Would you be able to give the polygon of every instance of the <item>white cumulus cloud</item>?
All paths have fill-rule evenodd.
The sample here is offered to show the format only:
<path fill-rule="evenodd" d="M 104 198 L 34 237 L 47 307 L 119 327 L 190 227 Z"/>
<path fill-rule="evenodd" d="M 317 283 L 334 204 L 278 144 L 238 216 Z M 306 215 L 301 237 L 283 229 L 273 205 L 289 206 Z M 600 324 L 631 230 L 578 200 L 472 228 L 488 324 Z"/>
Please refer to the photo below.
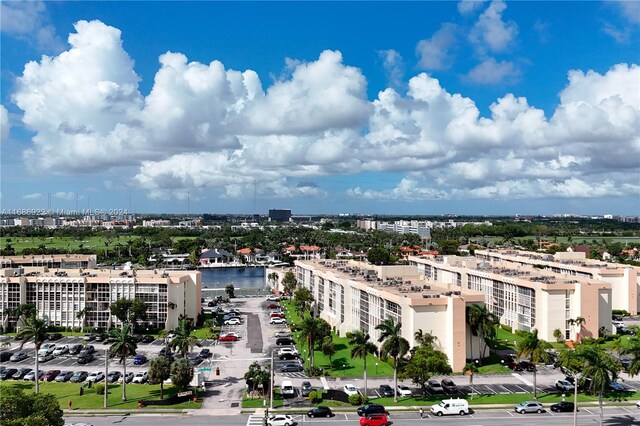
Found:
<path fill-rule="evenodd" d="M 515 82 L 520 76 L 520 71 L 516 65 L 512 62 L 504 60 L 499 62 L 492 58 L 488 58 L 468 72 L 467 77 L 471 82 L 481 84 L 498 84 L 506 82 Z"/>
<path fill-rule="evenodd" d="M 8 112 L 6 108 L 2 105 L 0 105 L 0 142 L 5 142 L 8 138 L 10 130 L 11 125 L 10 124 Z"/>
<path fill-rule="evenodd" d="M 32 200 L 39 199 L 43 197 L 43 194 L 41 193 L 29 193 L 31 194 L 26 194 L 22 196 L 22 198 L 28 200 Z"/>
<path fill-rule="evenodd" d="M 498 0 L 494 0 L 484 12 L 479 16 L 478 20 L 472 29 L 469 35 L 471 42 L 475 44 L 478 51 L 483 54 L 487 51 L 497 53 L 505 52 L 511 47 L 518 32 L 517 24 L 513 21 L 504 21 L 502 16 L 507 7 L 503 1 Z"/>
<path fill-rule="evenodd" d="M 451 50 L 454 46 L 456 42 L 457 25 L 450 23 L 443 23 L 439 29 L 428 39 L 419 41 L 416 47 L 416 53 L 418 57 L 418 63 L 421 68 L 427 69 L 440 70 L 450 68 L 453 61 L 453 56 Z"/>
<path fill-rule="evenodd" d="M 2 32 L 11 36 L 26 40 L 42 50 L 57 52 L 63 49 L 63 42 L 57 37 L 54 26 L 50 22 L 44 1 L 3 1 L 0 5 L 0 27 Z"/>

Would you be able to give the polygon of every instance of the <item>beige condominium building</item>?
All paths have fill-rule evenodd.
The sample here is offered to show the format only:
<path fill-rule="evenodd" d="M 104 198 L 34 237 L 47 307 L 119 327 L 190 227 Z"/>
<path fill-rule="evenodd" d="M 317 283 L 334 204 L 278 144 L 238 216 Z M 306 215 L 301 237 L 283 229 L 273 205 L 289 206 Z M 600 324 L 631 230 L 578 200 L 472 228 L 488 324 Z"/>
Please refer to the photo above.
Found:
<path fill-rule="evenodd" d="M 69 255 L 61 254 L 55 254 L 51 255 L 31 255 L 9 256 L 0 256 L 0 268 L 40 267 L 57 268 L 74 268 L 91 269 L 97 267 L 97 255 L 92 255 L 70 254 Z"/>
<path fill-rule="evenodd" d="M 202 284 L 201 273 L 197 271 L 133 270 L 90 269 L 78 268 L 52 268 L 40 266 L 24 266 L 24 267 L 0 269 L 0 313 L 3 327 L 8 326 L 8 310 L 16 308 L 21 304 L 35 304 L 39 316 L 49 321 L 51 325 L 66 327 L 79 327 L 84 326 L 105 330 L 120 323 L 110 312 L 110 304 L 121 298 L 138 299 L 148 304 L 147 319 L 138 325 L 143 326 L 172 329 L 178 325 L 178 317 L 182 314 L 195 319 L 201 310 L 201 292 Z M 77 318 L 78 312 L 85 308 L 89 308 L 83 320 Z"/>
<path fill-rule="evenodd" d="M 482 261 L 472 257 L 444 256 L 409 257 L 410 262 L 419 268 L 421 276 L 460 288 L 478 291 L 484 294 L 485 304 L 490 311 L 499 318 L 500 323 L 511 327 L 515 330 L 529 331 L 537 328 L 540 337 L 548 341 L 556 340 L 553 334 L 556 329 L 560 330 L 566 339 L 576 340 L 579 335 L 583 337 L 598 337 L 599 331 L 603 326 L 607 333 L 612 333 L 611 315 L 612 297 L 611 283 L 580 277 L 574 275 L 553 273 L 529 266 L 516 265 L 511 263 Z M 579 317 L 585 318 L 586 323 L 577 326 L 570 321 Z"/>
<path fill-rule="evenodd" d="M 557 252 L 555 255 L 514 250 L 478 250 L 474 253 L 478 259 L 490 261 L 499 261 L 523 265 L 528 265 L 549 271 L 583 278 L 608 282 L 612 284 L 612 309 L 626 310 L 632 315 L 637 315 L 640 307 L 638 295 L 640 291 L 640 268 L 636 266 L 618 264 L 585 258 L 586 254 L 582 252 Z"/>
<path fill-rule="evenodd" d="M 478 358 L 481 346 L 479 338 L 472 335 L 465 321 L 467 305 L 475 303 L 482 304 L 485 298 L 481 293 L 451 285 L 443 285 L 432 280 L 423 280 L 415 266 L 376 266 L 351 260 L 297 260 L 295 264 L 298 283 L 311 291 L 316 301 L 315 309 L 342 337 L 348 332 L 360 329 L 370 334 L 372 341 L 377 343 L 380 332 L 375 327 L 389 317 L 402 322 L 402 334 L 412 347 L 416 345 L 414 335 L 419 329 L 436 337 L 435 347 L 446 354 L 454 371 L 462 371 L 467 359 Z"/>

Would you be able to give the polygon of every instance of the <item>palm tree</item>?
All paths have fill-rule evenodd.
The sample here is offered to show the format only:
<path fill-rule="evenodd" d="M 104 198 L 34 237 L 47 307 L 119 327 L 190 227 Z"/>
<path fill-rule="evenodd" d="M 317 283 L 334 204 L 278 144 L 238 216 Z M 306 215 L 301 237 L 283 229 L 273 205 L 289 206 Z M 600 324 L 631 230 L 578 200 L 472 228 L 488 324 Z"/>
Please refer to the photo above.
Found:
<path fill-rule="evenodd" d="M 85 319 L 88 313 L 92 311 L 92 307 L 86 305 L 83 309 L 79 310 L 76 314 L 76 319 L 80 320 L 81 322 L 81 332 L 84 333 Z"/>
<path fill-rule="evenodd" d="M 394 402 L 397 402 L 397 373 L 399 360 L 406 355 L 409 350 L 409 343 L 401 334 L 401 322 L 395 323 L 394 318 L 388 318 L 377 326 L 376 329 L 381 330 L 381 334 L 379 338 L 379 342 L 383 342 L 380 353 L 381 353 L 381 357 L 392 357 L 394 361 Z"/>
<path fill-rule="evenodd" d="M 576 335 L 577 335 L 576 341 L 579 342 L 581 337 L 581 333 L 582 327 L 586 322 L 586 318 L 579 316 L 574 319 L 569 319 L 569 324 L 576 327 L 577 331 Z"/>
<path fill-rule="evenodd" d="M 35 393 L 38 394 L 39 390 L 39 370 L 38 353 L 42 345 L 46 341 L 48 334 L 48 326 L 46 321 L 34 315 L 30 316 L 27 316 L 24 324 L 16 335 L 17 338 L 21 340 L 20 349 L 22 349 L 24 345 L 28 340 L 33 339 L 35 346 Z"/>
<path fill-rule="evenodd" d="M 377 347 L 370 340 L 370 335 L 362 330 L 358 330 L 347 334 L 347 338 L 349 339 L 349 345 L 352 346 L 351 353 L 352 358 L 362 358 L 364 363 L 364 395 L 367 395 L 367 355 L 376 353 Z"/>
<path fill-rule="evenodd" d="M 621 365 L 599 345 L 580 345 L 577 349 L 577 356 L 583 363 L 582 373 L 583 383 L 587 384 L 589 392 L 594 394 L 597 393 L 598 397 L 600 413 L 600 425 L 603 425 L 603 393 L 608 389 L 611 382 L 615 380 L 621 369 Z M 587 377 L 590 381 L 585 380 Z"/>
<path fill-rule="evenodd" d="M 304 318 L 301 324 L 299 325 L 300 337 L 306 341 L 309 350 L 310 358 L 310 367 L 313 368 L 314 366 L 314 348 L 315 340 L 317 336 L 318 326 L 318 319 L 310 316 Z"/>
<path fill-rule="evenodd" d="M 168 345 L 172 348 L 177 348 L 183 358 L 187 353 L 191 351 L 194 346 L 201 346 L 201 345 L 196 337 L 192 335 L 192 327 L 190 319 L 181 319 L 177 328 L 175 331 L 175 336 Z"/>
<path fill-rule="evenodd" d="M 425 333 L 420 329 L 414 333 L 414 338 L 417 343 L 421 345 L 429 346 L 433 347 L 433 345 L 437 339 L 438 338 L 428 332 Z"/>
<path fill-rule="evenodd" d="M 631 355 L 633 357 L 629 365 L 628 370 L 628 375 L 634 376 L 640 373 L 640 338 L 636 336 L 632 336 L 628 341 L 626 348 L 622 349 L 621 354 Z"/>
<path fill-rule="evenodd" d="M 122 328 L 117 328 L 111 329 L 109 333 L 110 337 L 114 339 L 114 341 L 109 350 L 110 357 L 118 357 L 123 367 L 123 377 L 126 377 L 126 360 L 128 356 L 136 354 L 137 345 L 136 341 L 132 335 L 132 327 L 131 323 L 126 322 L 122 324 Z M 126 381 L 123 379 L 122 400 L 126 402 Z"/>
<path fill-rule="evenodd" d="M 477 336 L 479 328 L 481 323 L 481 319 L 482 313 L 478 304 L 472 304 L 467 307 L 466 314 L 466 320 L 470 328 L 471 333 L 470 338 L 470 349 L 471 359 L 475 358 L 474 357 L 472 341 L 473 343 L 473 336 Z"/>
<path fill-rule="evenodd" d="M 533 374 L 533 388 L 534 399 L 537 399 L 537 370 L 536 365 L 542 362 L 548 362 L 549 356 L 547 350 L 551 348 L 550 344 L 544 340 L 539 338 L 537 329 L 533 329 L 529 334 L 528 332 L 522 341 L 518 342 L 516 354 L 519 358 L 527 358 L 534 365 Z"/>
<path fill-rule="evenodd" d="M 473 398 L 474 393 L 473 386 L 473 380 L 474 374 L 478 373 L 478 367 L 474 364 L 476 363 L 468 363 L 464 366 L 463 371 L 463 373 L 469 375 L 470 385 L 472 390 L 471 395 L 472 400 Z"/>

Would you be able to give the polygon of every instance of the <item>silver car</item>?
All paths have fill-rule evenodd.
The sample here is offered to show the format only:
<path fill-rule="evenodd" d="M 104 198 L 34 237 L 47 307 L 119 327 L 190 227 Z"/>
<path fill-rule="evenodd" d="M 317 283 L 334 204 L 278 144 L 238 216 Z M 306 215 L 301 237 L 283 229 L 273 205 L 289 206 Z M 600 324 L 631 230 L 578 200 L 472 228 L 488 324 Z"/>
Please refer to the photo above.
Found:
<path fill-rule="evenodd" d="M 514 407 L 515 412 L 522 414 L 527 413 L 541 413 L 545 411 L 541 403 L 536 401 L 525 401 L 518 404 Z"/>

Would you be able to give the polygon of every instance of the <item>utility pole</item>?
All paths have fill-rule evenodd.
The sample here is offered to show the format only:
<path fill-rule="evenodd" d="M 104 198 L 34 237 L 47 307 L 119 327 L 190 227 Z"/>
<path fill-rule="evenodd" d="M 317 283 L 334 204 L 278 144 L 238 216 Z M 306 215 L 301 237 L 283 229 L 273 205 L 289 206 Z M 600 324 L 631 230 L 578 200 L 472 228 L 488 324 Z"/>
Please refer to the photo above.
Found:
<path fill-rule="evenodd" d="M 104 382 L 105 380 L 104 399 L 104 408 L 106 409 L 108 406 L 108 372 L 109 354 L 109 350 L 107 347 L 105 350 L 105 377 Z M 125 379 L 123 377 L 123 383 Z"/>
<path fill-rule="evenodd" d="M 274 387 L 274 351 L 276 350 L 272 350 L 271 357 L 271 373 L 270 394 L 270 410 L 273 410 Z"/>

